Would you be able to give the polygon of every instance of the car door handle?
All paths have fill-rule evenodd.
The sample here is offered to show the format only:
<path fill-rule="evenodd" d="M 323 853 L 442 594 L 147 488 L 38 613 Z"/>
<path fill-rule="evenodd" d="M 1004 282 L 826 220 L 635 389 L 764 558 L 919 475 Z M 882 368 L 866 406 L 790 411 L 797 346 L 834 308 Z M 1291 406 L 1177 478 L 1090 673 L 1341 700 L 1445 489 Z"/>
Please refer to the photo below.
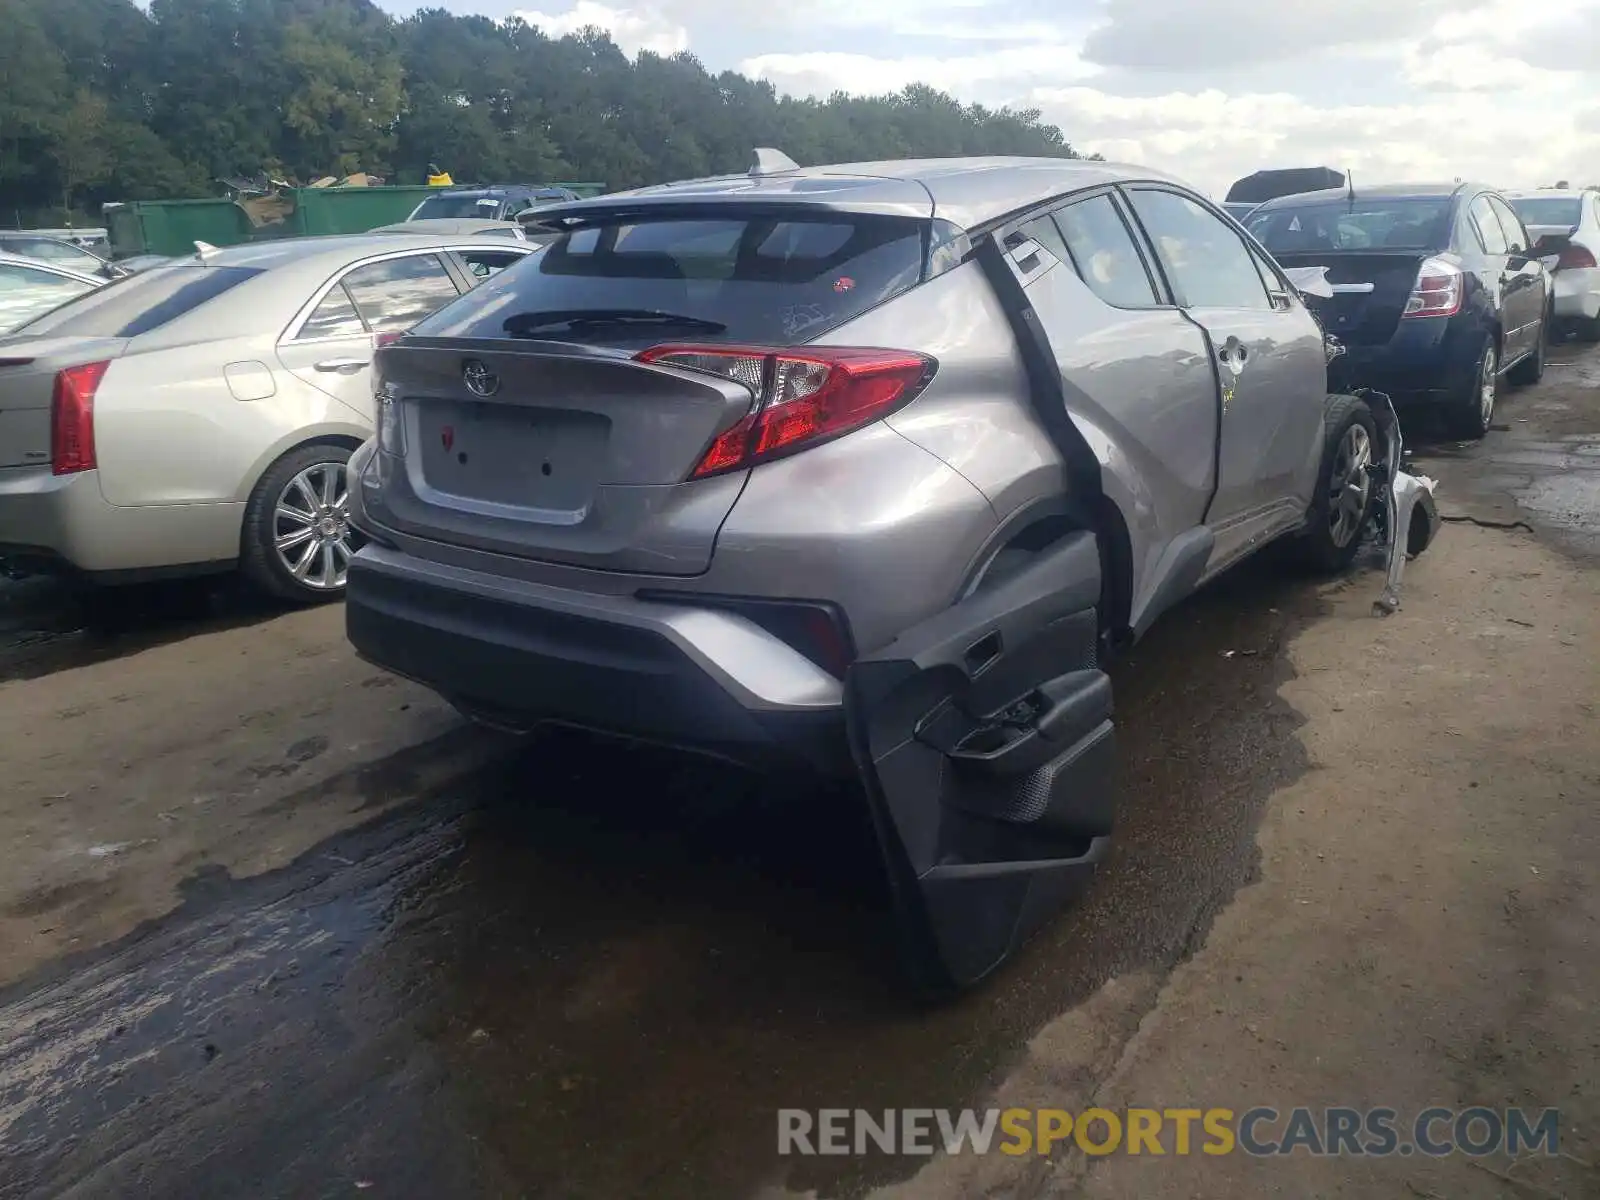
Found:
<path fill-rule="evenodd" d="M 354 357 L 324 359 L 314 364 L 314 370 L 327 373 L 353 374 L 370 365 L 370 359 Z"/>

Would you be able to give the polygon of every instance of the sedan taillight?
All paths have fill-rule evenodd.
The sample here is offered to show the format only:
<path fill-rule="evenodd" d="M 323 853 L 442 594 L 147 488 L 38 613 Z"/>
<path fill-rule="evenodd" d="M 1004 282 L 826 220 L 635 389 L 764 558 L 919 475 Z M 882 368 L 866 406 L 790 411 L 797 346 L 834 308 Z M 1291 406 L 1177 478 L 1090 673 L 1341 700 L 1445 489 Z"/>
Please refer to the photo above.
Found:
<path fill-rule="evenodd" d="M 1434 317 L 1455 315 L 1460 310 L 1464 292 L 1464 274 L 1458 266 L 1446 259 L 1436 257 L 1425 260 L 1419 269 L 1417 281 L 1406 304 L 1403 317 Z"/>
<path fill-rule="evenodd" d="M 1560 251 L 1557 270 L 1570 269 L 1586 269 L 1596 267 L 1597 263 L 1595 256 L 1587 247 L 1570 244 Z"/>

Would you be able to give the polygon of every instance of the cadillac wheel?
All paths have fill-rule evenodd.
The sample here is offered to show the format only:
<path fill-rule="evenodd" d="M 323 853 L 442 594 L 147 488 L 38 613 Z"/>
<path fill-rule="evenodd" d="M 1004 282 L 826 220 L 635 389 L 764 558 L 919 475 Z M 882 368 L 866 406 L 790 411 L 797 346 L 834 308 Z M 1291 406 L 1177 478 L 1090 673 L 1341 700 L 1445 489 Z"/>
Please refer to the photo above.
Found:
<path fill-rule="evenodd" d="M 314 444 L 288 452 L 268 469 L 252 493 L 244 525 L 240 563 L 249 580 L 276 596 L 304 603 L 315 603 L 343 597 L 349 563 L 359 545 L 359 535 L 350 528 L 347 465 L 350 452 L 344 445 Z"/>

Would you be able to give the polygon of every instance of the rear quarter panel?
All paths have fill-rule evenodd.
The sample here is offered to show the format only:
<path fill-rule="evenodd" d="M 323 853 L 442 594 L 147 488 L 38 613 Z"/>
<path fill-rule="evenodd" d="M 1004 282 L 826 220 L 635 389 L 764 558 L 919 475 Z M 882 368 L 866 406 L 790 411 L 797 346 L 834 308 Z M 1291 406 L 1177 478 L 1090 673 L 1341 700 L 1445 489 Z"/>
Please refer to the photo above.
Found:
<path fill-rule="evenodd" d="M 139 352 L 138 339 L 106 374 L 95 403 L 96 446 L 102 492 L 109 503 L 119 506 L 223 503 L 245 500 L 265 465 L 292 446 L 317 437 L 344 436 L 360 442 L 369 431 L 354 412 L 278 367 L 272 353 L 276 329 L 261 335 Z M 228 364 L 260 362 L 269 370 L 274 393 L 259 399 L 235 400 L 223 371 Z"/>

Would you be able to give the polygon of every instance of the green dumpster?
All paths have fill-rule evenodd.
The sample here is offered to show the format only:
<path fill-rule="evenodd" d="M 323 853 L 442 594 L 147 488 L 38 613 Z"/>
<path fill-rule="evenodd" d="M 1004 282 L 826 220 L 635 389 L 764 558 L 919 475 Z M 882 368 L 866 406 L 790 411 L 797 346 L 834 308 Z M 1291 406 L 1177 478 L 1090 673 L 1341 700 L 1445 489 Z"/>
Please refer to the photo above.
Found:
<path fill-rule="evenodd" d="M 246 241 L 253 229 L 245 213 L 231 200 L 217 199 L 118 202 L 105 204 L 104 211 L 112 257 L 118 259 L 145 254 L 180 256 L 193 253 L 196 240 L 220 246 Z"/>
<path fill-rule="evenodd" d="M 290 236 L 362 233 L 380 226 L 404 221 L 422 200 L 440 189 L 426 186 L 348 187 L 298 188 L 288 190 L 296 206 L 287 223 L 291 228 L 284 231 Z"/>

